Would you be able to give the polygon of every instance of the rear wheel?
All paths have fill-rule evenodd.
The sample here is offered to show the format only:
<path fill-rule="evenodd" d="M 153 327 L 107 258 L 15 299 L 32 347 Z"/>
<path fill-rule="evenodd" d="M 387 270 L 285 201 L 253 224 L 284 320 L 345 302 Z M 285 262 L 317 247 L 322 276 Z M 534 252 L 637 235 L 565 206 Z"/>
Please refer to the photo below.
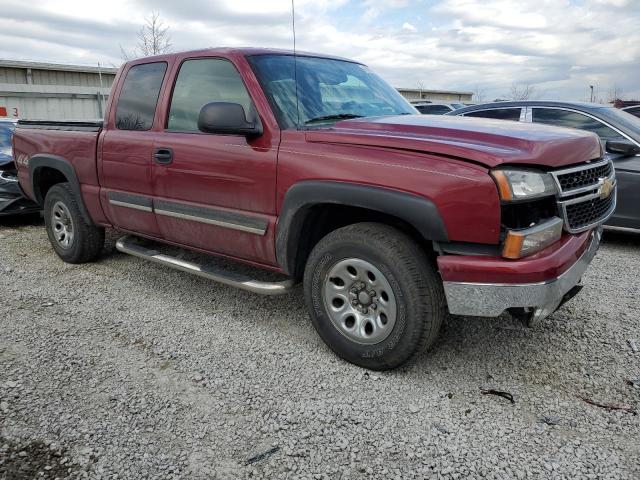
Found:
<path fill-rule="evenodd" d="M 60 183 L 51 187 L 47 193 L 44 204 L 44 214 L 46 230 L 52 247 L 61 259 L 68 263 L 83 263 L 95 259 L 100 253 L 104 245 L 105 234 L 104 229 L 86 223 L 81 213 L 73 193 L 68 183 Z"/>
<path fill-rule="evenodd" d="M 309 257 L 305 271 L 304 286 L 306 300 L 314 327 L 330 348 L 343 359 L 360 366 L 375 370 L 396 368 L 406 362 L 419 350 L 430 346 L 436 338 L 446 311 L 443 290 L 435 268 L 424 252 L 409 236 L 387 225 L 371 223 L 361 223 L 339 229 L 324 237 L 316 246 Z"/>

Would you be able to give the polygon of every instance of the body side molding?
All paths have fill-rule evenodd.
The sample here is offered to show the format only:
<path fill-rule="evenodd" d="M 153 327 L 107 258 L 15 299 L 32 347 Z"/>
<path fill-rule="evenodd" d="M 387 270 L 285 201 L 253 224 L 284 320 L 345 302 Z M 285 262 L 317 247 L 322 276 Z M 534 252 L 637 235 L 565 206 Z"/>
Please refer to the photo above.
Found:
<path fill-rule="evenodd" d="M 265 218 L 213 208 L 189 205 L 181 202 L 177 202 L 162 200 L 153 200 L 153 209 L 156 214 L 180 219 L 193 221 L 218 226 L 225 228 L 261 235 L 265 235 L 268 225 L 268 220 Z"/>

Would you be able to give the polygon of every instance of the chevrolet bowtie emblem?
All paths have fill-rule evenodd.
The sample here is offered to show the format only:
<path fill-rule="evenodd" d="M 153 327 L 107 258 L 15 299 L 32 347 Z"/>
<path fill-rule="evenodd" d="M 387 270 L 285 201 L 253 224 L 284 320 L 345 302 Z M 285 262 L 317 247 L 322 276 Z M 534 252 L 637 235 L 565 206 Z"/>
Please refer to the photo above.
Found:
<path fill-rule="evenodd" d="M 598 193 L 601 199 L 605 199 L 608 198 L 614 189 L 614 184 L 613 180 L 606 178 L 607 179 L 604 178 L 600 179 L 601 183 L 601 185 L 599 189 L 598 188 Z"/>

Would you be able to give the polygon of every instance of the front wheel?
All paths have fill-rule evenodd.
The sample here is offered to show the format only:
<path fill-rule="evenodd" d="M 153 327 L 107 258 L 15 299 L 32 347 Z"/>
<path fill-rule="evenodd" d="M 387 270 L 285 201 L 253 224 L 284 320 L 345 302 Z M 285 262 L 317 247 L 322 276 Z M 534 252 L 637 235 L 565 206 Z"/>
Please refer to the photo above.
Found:
<path fill-rule="evenodd" d="M 46 194 L 44 205 L 44 214 L 46 230 L 52 247 L 61 259 L 68 263 L 83 263 L 95 259 L 100 253 L 104 245 L 105 234 L 104 229 L 86 223 L 81 213 L 74 195 L 68 183 L 60 183 L 51 187 Z"/>
<path fill-rule="evenodd" d="M 410 237 L 390 226 L 373 223 L 361 223 L 338 229 L 324 237 L 314 248 L 307 262 L 304 278 L 305 297 L 313 325 L 327 345 L 340 357 L 354 364 L 374 370 L 383 370 L 395 368 L 408 361 L 417 351 L 429 347 L 435 340 L 447 310 L 442 286 L 434 266 L 425 253 Z"/>

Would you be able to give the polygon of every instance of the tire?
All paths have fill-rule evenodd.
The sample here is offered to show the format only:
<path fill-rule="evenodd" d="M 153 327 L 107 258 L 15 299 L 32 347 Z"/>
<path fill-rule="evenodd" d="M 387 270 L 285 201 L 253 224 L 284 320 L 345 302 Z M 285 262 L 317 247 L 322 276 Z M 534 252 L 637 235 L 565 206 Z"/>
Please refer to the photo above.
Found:
<path fill-rule="evenodd" d="M 446 304 L 442 284 L 434 266 L 425 253 L 410 237 L 390 226 L 374 223 L 360 223 L 335 230 L 320 240 L 309 256 L 304 273 L 305 298 L 313 325 L 323 340 L 338 356 L 351 363 L 372 370 L 386 370 L 398 367 L 412 358 L 416 352 L 430 347 L 435 340 L 446 313 Z"/>
<path fill-rule="evenodd" d="M 68 183 L 61 183 L 53 186 L 47 192 L 44 204 L 44 217 L 47 234 L 54 250 L 63 261 L 74 264 L 89 262 L 95 259 L 101 252 L 104 245 L 105 235 L 104 229 L 96 226 L 88 225 L 83 218 L 74 195 Z"/>

